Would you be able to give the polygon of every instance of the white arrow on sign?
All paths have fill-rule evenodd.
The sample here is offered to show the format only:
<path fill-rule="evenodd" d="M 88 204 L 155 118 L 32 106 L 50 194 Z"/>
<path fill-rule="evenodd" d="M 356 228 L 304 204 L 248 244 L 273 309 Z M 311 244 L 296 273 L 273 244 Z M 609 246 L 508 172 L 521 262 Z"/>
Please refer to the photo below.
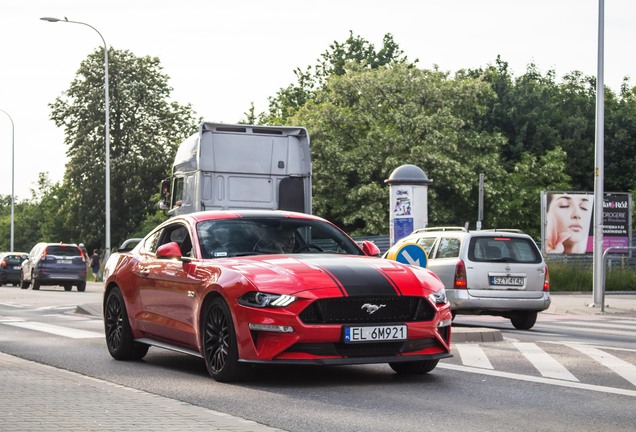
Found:
<path fill-rule="evenodd" d="M 420 266 L 420 264 L 419 259 L 414 260 L 406 250 L 404 250 L 403 249 L 402 254 L 406 260 L 407 260 L 410 265 Z"/>

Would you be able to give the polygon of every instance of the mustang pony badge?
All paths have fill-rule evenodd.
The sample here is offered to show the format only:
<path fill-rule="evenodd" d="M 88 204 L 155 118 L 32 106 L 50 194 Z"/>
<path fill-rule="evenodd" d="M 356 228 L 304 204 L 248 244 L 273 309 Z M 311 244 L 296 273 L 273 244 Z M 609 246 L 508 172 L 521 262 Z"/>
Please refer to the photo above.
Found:
<path fill-rule="evenodd" d="M 360 308 L 364 310 L 370 315 L 374 313 L 380 309 L 386 306 L 385 304 L 376 305 L 374 304 L 366 303 Z"/>

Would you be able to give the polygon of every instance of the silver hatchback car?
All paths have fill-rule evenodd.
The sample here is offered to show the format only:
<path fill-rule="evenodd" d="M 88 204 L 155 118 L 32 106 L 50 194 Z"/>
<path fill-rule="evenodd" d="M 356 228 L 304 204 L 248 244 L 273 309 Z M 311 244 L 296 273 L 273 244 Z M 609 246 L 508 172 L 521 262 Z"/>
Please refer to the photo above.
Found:
<path fill-rule="evenodd" d="M 429 257 L 428 266 L 444 283 L 454 316 L 458 314 L 477 314 L 501 316 L 510 319 L 513 326 L 518 329 L 531 329 L 536 321 L 538 312 L 548 309 L 550 302 L 548 268 L 534 240 L 529 236 L 517 230 L 491 230 L 469 231 L 462 227 L 420 228 L 399 241 L 394 247 L 407 242 L 420 244 L 427 252 Z"/>

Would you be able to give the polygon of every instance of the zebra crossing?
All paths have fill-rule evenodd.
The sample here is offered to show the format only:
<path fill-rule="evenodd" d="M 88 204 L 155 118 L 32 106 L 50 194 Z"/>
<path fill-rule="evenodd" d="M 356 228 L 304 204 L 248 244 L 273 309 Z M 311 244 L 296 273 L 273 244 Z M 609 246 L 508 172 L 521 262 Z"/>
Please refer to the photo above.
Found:
<path fill-rule="evenodd" d="M 636 396 L 636 319 L 618 319 L 597 321 L 569 319 L 559 321 L 538 323 L 534 332 L 504 332 L 504 340 L 500 342 L 470 343 L 455 343 L 452 347 L 454 358 L 445 361 L 440 365 L 449 369 L 492 375 L 507 376 L 520 379 L 529 380 L 534 377 L 536 381 L 565 386 L 589 386 L 594 390 L 615 392 Z M 575 337 L 583 333 L 589 338 Z M 534 340 L 528 341 L 528 335 L 533 335 Z"/>

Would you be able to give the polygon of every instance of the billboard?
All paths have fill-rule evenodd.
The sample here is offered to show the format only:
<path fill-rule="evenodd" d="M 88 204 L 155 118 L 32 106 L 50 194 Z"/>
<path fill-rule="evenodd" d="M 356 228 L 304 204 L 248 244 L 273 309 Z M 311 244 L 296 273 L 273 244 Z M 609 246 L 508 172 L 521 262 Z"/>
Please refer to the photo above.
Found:
<path fill-rule="evenodd" d="M 542 211 L 542 251 L 547 254 L 584 254 L 593 252 L 594 223 L 593 218 L 594 193 L 588 192 L 549 192 L 543 191 L 541 195 Z M 631 230 L 631 193 L 605 193 L 603 201 L 603 250 L 613 246 L 630 246 Z"/>

